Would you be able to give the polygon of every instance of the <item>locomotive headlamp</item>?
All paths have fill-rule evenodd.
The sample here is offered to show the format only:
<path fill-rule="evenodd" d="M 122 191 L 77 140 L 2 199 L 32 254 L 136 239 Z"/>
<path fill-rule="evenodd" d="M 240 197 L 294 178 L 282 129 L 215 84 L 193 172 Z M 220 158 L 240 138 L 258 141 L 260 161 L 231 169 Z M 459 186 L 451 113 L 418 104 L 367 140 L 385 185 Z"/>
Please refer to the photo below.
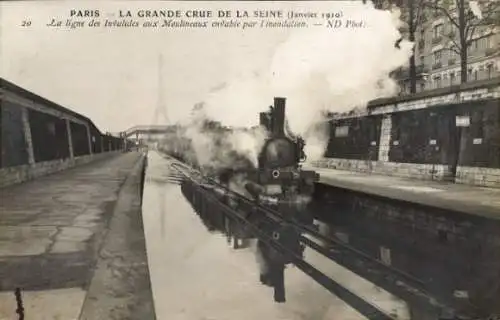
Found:
<path fill-rule="evenodd" d="M 280 174 L 279 170 L 273 170 L 272 173 L 272 177 L 276 179 L 277 178 L 281 175 Z"/>

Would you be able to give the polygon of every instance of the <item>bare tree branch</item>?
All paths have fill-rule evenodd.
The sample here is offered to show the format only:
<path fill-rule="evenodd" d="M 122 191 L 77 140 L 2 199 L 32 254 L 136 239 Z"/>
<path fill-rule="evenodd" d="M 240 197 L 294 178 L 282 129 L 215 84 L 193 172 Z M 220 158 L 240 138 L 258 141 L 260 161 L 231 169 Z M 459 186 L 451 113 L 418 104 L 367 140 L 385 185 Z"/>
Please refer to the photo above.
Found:
<path fill-rule="evenodd" d="M 464 35 L 464 36 L 467 42 L 468 41 L 472 39 L 477 28 L 479 26 L 488 25 L 486 24 L 485 24 L 483 19 L 479 20 L 470 12 L 469 11 L 469 15 L 466 17 Z M 473 23 L 475 19 L 479 21 L 477 23 Z"/>
<path fill-rule="evenodd" d="M 460 27 L 458 23 L 451 15 L 449 11 L 445 8 L 432 3 L 431 0 L 430 1 L 426 1 L 424 5 L 429 8 L 440 11 L 444 14 L 453 25 L 459 29 L 460 29 Z"/>
<path fill-rule="evenodd" d="M 462 54 L 461 53 L 458 46 L 454 45 L 451 47 L 444 47 L 443 50 L 449 51 L 457 54 L 458 55 Z"/>
<path fill-rule="evenodd" d="M 471 19 L 470 24 L 471 25 L 473 25 L 473 20 L 478 20 L 476 24 L 474 25 L 479 26 L 485 26 L 492 25 L 498 23 L 498 19 L 500 18 L 500 1 L 490 1 L 486 7 L 482 10 L 482 15 L 481 19 Z"/>
<path fill-rule="evenodd" d="M 424 8 L 424 0 L 420 0 L 417 4 L 417 9 L 415 14 L 414 21 L 413 25 L 415 30 L 411 30 L 414 32 L 418 29 L 418 27 L 422 25 L 425 11 Z"/>
<path fill-rule="evenodd" d="M 453 51 L 459 54 L 460 54 L 460 50 L 459 52 L 461 46 L 460 46 L 452 35 L 451 36 L 449 31 L 447 35 L 445 32 L 442 32 L 441 35 L 445 38 L 452 42 L 453 46 L 457 48 L 455 49 L 458 51 Z"/>
<path fill-rule="evenodd" d="M 491 18 L 492 15 L 497 14 L 499 13 L 500 7 L 500 1 L 490 1 L 486 7 L 484 11 L 485 11 L 486 16 L 483 15 L 483 18 L 486 19 Z"/>
<path fill-rule="evenodd" d="M 473 27 L 472 25 L 470 29 L 469 27 L 465 34 L 466 41 L 466 45 L 467 47 L 472 43 L 474 35 L 477 25 L 474 25 Z M 467 32 L 470 31 L 470 33 Z"/>
<path fill-rule="evenodd" d="M 473 39 L 475 31 L 476 31 L 477 27 L 494 25 L 496 21 L 494 16 L 499 14 L 498 10 L 500 9 L 500 1 L 491 1 L 482 11 L 483 15 L 480 20 L 472 15 L 468 17 L 467 24 L 465 31 L 465 37 L 469 45 Z M 477 20 L 474 24 L 474 20 Z"/>

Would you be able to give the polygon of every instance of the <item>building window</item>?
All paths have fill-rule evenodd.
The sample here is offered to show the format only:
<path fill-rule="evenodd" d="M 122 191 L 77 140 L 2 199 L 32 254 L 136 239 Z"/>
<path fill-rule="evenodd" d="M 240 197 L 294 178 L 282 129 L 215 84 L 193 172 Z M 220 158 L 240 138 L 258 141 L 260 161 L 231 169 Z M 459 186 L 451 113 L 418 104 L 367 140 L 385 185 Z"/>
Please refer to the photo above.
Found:
<path fill-rule="evenodd" d="M 474 49 L 479 49 L 483 50 L 491 48 L 492 41 L 492 37 L 489 35 L 476 40 L 475 39 Z"/>
<path fill-rule="evenodd" d="M 491 64 L 488 64 L 486 68 L 487 70 L 487 78 L 490 79 L 492 78 L 493 74 L 493 63 L 489 63 Z"/>
<path fill-rule="evenodd" d="M 477 40 L 477 49 L 479 49 L 483 50 L 487 48 L 486 44 L 487 46 L 486 40 L 487 42 L 487 37 L 484 37 Z"/>
<path fill-rule="evenodd" d="M 433 55 L 434 60 L 434 64 L 439 64 L 441 62 L 442 54 L 442 50 L 438 50 L 434 52 Z"/>
<path fill-rule="evenodd" d="M 349 127 L 347 126 L 340 126 L 335 128 L 335 137 L 347 137 L 348 135 Z"/>
<path fill-rule="evenodd" d="M 473 71 L 474 79 L 474 80 L 478 80 L 478 70 L 477 69 Z"/>
<path fill-rule="evenodd" d="M 456 79 L 456 75 L 455 72 L 451 72 L 450 75 L 450 85 L 453 85 L 454 84 Z"/>
<path fill-rule="evenodd" d="M 435 84 L 436 88 L 441 88 L 442 84 L 441 81 L 441 76 L 437 76 L 433 79 L 435 80 Z"/>
<path fill-rule="evenodd" d="M 443 29 L 443 24 L 438 24 L 433 27 L 433 37 L 432 37 L 434 40 L 439 38 L 440 37 L 441 37 Z"/>
<path fill-rule="evenodd" d="M 479 39 L 472 40 L 469 47 L 468 48 L 468 53 L 471 54 L 477 53 L 479 50 L 483 50 L 487 48 L 486 45 L 485 38 L 477 38 Z"/>
<path fill-rule="evenodd" d="M 453 49 L 449 49 L 447 64 L 450 66 L 457 64 L 457 57 L 456 53 L 451 50 Z"/>
<path fill-rule="evenodd" d="M 421 83 L 420 84 L 420 90 L 421 92 L 425 90 L 425 83 L 423 82 Z"/>
<path fill-rule="evenodd" d="M 493 47 L 493 38 L 491 35 L 484 38 L 485 44 L 485 48 L 488 49 L 494 48 Z"/>

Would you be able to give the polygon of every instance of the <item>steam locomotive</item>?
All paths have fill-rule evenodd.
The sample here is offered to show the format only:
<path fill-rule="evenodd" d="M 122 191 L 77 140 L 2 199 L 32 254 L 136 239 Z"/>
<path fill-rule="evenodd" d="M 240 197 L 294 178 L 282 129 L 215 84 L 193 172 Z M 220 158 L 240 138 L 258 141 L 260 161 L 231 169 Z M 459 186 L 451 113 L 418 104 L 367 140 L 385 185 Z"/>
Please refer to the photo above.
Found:
<path fill-rule="evenodd" d="M 182 148 L 172 148 L 173 140 L 169 139 L 170 149 L 165 151 L 178 159 L 195 167 L 224 186 L 263 205 L 268 206 L 279 211 L 288 211 L 292 208 L 299 209 L 306 205 L 314 190 L 315 182 L 319 180 L 319 175 L 314 171 L 301 169 L 301 163 L 307 159 L 304 151 L 305 141 L 299 136 L 294 136 L 288 128 L 285 116 L 286 98 L 274 98 L 274 105 L 269 107 L 269 111 L 260 113 L 260 126 L 266 133 L 266 137 L 258 155 L 257 166 L 245 156 L 234 151 L 225 142 L 224 137 L 230 134 L 230 130 L 239 130 L 225 128 L 207 120 L 202 127 L 201 132 L 203 136 L 210 137 L 212 151 L 211 156 L 215 159 L 210 159 L 209 164 L 201 164 L 194 153 L 193 141 L 182 137 L 176 140 L 183 140 L 177 143 Z M 300 220 L 304 223 L 311 223 L 313 218 L 303 215 Z M 291 218 L 298 218 L 297 214 L 291 214 Z M 220 194 L 222 190 L 216 190 Z"/>
<path fill-rule="evenodd" d="M 278 207 L 282 204 L 300 206 L 304 204 L 312 194 L 314 190 L 314 185 L 320 176 L 315 171 L 307 170 L 302 170 L 301 165 L 306 159 L 304 151 L 305 141 L 300 137 L 294 137 L 289 131 L 285 133 L 285 128 L 287 128 L 285 114 L 285 98 L 274 98 L 274 106 L 270 106 L 269 111 L 260 113 L 260 125 L 265 128 L 269 134 L 263 146 L 258 158 L 258 168 L 250 173 L 248 177 L 249 182 L 245 185 L 246 190 L 255 198 L 273 207 Z"/>
<path fill-rule="evenodd" d="M 236 179 L 244 182 L 239 184 L 238 192 L 269 206 L 276 207 L 281 203 L 294 203 L 299 205 L 314 193 L 314 186 L 319 177 L 315 171 L 302 170 L 301 165 L 306 159 L 304 151 L 305 141 L 300 137 L 294 136 L 288 128 L 285 118 L 285 98 L 274 98 L 274 105 L 269 107 L 269 111 L 260 113 L 260 126 L 266 133 L 266 137 L 259 153 L 256 166 L 247 156 L 238 153 L 227 144 L 224 138 L 231 134 L 235 130 L 242 130 L 225 128 L 212 121 L 205 120 L 201 130 L 201 135 L 209 137 L 211 150 L 210 155 L 213 159 L 209 159 L 204 165 L 198 158 L 194 149 L 194 142 L 182 134 L 168 140 L 162 151 L 200 170 L 206 175 L 215 179 L 225 186 L 234 185 Z"/>

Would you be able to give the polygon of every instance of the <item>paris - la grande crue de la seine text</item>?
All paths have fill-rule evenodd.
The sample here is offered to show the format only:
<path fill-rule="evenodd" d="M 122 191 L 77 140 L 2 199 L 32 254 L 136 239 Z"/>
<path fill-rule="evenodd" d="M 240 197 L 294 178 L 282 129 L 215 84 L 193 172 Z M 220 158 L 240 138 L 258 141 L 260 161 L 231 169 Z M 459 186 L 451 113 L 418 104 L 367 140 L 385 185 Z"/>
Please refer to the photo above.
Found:
<path fill-rule="evenodd" d="M 347 19 L 342 11 L 323 12 L 283 10 L 279 9 L 273 10 L 227 10 L 223 9 L 213 10 L 184 10 L 174 9 L 152 10 L 144 9 L 134 10 L 122 9 L 107 13 L 97 9 L 71 9 L 66 17 L 53 17 L 48 20 L 47 27 L 76 29 L 87 27 L 124 28 L 238 28 L 246 29 L 257 28 L 306 28 L 311 26 L 333 28 L 362 28 L 366 27 L 364 20 L 354 17 Z"/>

